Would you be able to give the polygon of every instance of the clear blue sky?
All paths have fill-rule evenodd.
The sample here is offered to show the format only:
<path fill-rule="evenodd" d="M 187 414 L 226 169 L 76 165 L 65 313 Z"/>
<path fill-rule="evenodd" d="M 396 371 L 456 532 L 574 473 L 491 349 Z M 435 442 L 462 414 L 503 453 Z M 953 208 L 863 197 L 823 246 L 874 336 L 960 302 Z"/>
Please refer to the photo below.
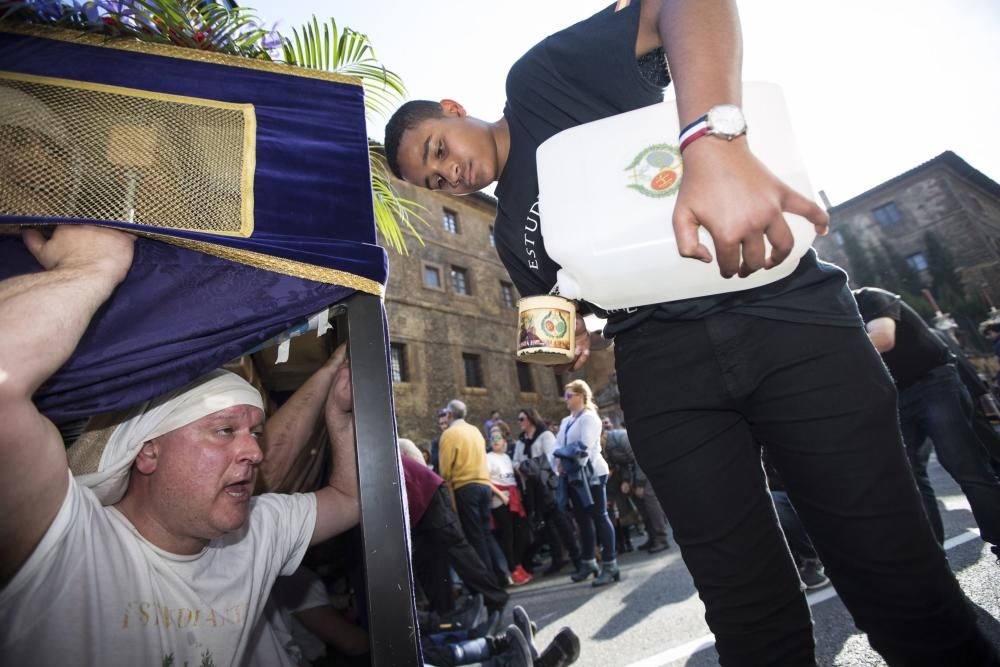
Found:
<path fill-rule="evenodd" d="M 1000 141 L 995 125 L 1000 123 L 1000 6 L 999 0 L 807 0 L 749 0 L 739 3 L 744 35 L 744 80 L 775 81 L 783 86 L 814 188 L 824 190 L 835 205 L 949 149 L 992 178 L 1000 182 Z M 402 76 L 412 98 L 455 98 L 474 115 L 493 121 L 501 115 L 504 100 L 503 85 L 508 67 L 528 48 L 544 36 L 594 13 L 612 0 L 504 0 L 500 2 L 457 2 L 453 0 L 365 0 L 335 4 L 318 0 L 244 0 L 240 4 L 255 8 L 262 19 L 289 33 L 315 14 L 322 21 L 332 16 L 338 23 L 367 34 L 384 65 Z M 381 123 L 368 129 L 371 137 L 382 139 Z"/>

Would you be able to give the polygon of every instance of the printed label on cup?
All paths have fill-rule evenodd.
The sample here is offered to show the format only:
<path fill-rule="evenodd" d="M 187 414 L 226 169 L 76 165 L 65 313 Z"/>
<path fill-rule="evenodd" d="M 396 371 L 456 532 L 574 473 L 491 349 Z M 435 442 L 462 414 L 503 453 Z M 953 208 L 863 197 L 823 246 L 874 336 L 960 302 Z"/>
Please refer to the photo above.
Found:
<path fill-rule="evenodd" d="M 574 359 L 576 313 L 574 303 L 561 297 L 549 296 L 523 297 L 519 302 L 519 318 L 517 348 L 517 356 L 521 361 L 551 365 L 567 363 Z"/>

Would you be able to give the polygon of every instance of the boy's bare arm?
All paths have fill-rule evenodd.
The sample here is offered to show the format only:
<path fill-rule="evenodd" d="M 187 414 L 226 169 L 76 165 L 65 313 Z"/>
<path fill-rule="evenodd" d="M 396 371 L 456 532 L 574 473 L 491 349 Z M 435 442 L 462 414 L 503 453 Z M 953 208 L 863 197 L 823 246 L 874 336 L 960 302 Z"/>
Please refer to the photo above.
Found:
<path fill-rule="evenodd" d="M 691 143 L 684 151 L 685 172 L 674 211 L 673 223 L 680 255 L 711 262 L 711 253 L 697 238 L 698 227 L 704 227 L 712 236 L 722 276 L 748 275 L 761 268 L 771 268 L 787 258 L 794 241 L 783 212 L 801 215 L 813 223 L 818 234 L 826 234 L 829 217 L 816 203 L 794 191 L 776 177 L 751 153 L 745 135 L 729 141 L 708 136 Z M 675 90 L 681 127 L 691 123 L 717 104 L 741 105 L 742 36 L 734 0 L 644 0 L 637 48 L 657 46 L 656 35 L 666 51 Z M 770 257 L 765 255 L 765 236 L 772 246 Z"/>

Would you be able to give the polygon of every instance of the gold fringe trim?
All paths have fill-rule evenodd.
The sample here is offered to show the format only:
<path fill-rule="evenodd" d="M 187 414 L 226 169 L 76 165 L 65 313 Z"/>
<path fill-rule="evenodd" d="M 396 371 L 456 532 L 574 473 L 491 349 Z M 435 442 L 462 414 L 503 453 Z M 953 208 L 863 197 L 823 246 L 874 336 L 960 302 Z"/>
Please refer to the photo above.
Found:
<path fill-rule="evenodd" d="M 126 229 L 126 231 L 188 249 L 199 251 L 213 256 L 273 272 L 323 283 L 343 286 L 384 298 L 384 287 L 377 281 L 347 272 L 320 267 L 310 264 L 274 257 L 260 253 L 227 247 L 209 243 L 142 231 Z"/>
<path fill-rule="evenodd" d="M 295 76 L 331 82 L 362 86 L 361 79 L 353 76 L 319 70 L 315 70 L 276 62 L 214 52 L 149 42 L 134 39 L 82 33 L 33 24 L 15 24 L 3 21 L 0 25 L 0 31 L 60 41 L 148 54 L 185 60 L 210 63 L 233 67 L 239 67 L 283 75 Z"/>

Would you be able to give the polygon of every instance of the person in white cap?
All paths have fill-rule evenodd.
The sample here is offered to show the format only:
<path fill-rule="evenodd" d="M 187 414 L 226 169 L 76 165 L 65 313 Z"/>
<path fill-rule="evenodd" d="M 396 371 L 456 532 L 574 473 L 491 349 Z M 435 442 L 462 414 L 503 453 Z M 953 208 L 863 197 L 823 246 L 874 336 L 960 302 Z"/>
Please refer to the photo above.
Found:
<path fill-rule="evenodd" d="M 267 623 L 257 623 L 276 577 L 294 572 L 308 547 L 355 525 L 359 516 L 349 367 L 343 346 L 265 425 L 264 404 L 256 389 L 234 373 L 215 371 L 183 388 L 139 406 L 103 429 L 89 432 L 70 448 L 69 457 L 82 474 L 76 477 L 67 469 L 67 454 L 57 428 L 31 403 L 34 391 L 67 360 L 98 309 L 126 276 L 131 264 L 133 236 L 115 230 L 85 226 L 61 226 L 48 239 L 36 230 L 24 231 L 24 242 L 45 270 L 0 281 L 0 497 L 0 654 L 5 664 L 70 665 L 186 665 L 289 664 Z M 259 441 L 264 437 L 278 461 L 305 439 L 322 415 L 330 436 L 333 469 L 327 485 L 315 493 L 251 495 L 263 456 Z"/>

